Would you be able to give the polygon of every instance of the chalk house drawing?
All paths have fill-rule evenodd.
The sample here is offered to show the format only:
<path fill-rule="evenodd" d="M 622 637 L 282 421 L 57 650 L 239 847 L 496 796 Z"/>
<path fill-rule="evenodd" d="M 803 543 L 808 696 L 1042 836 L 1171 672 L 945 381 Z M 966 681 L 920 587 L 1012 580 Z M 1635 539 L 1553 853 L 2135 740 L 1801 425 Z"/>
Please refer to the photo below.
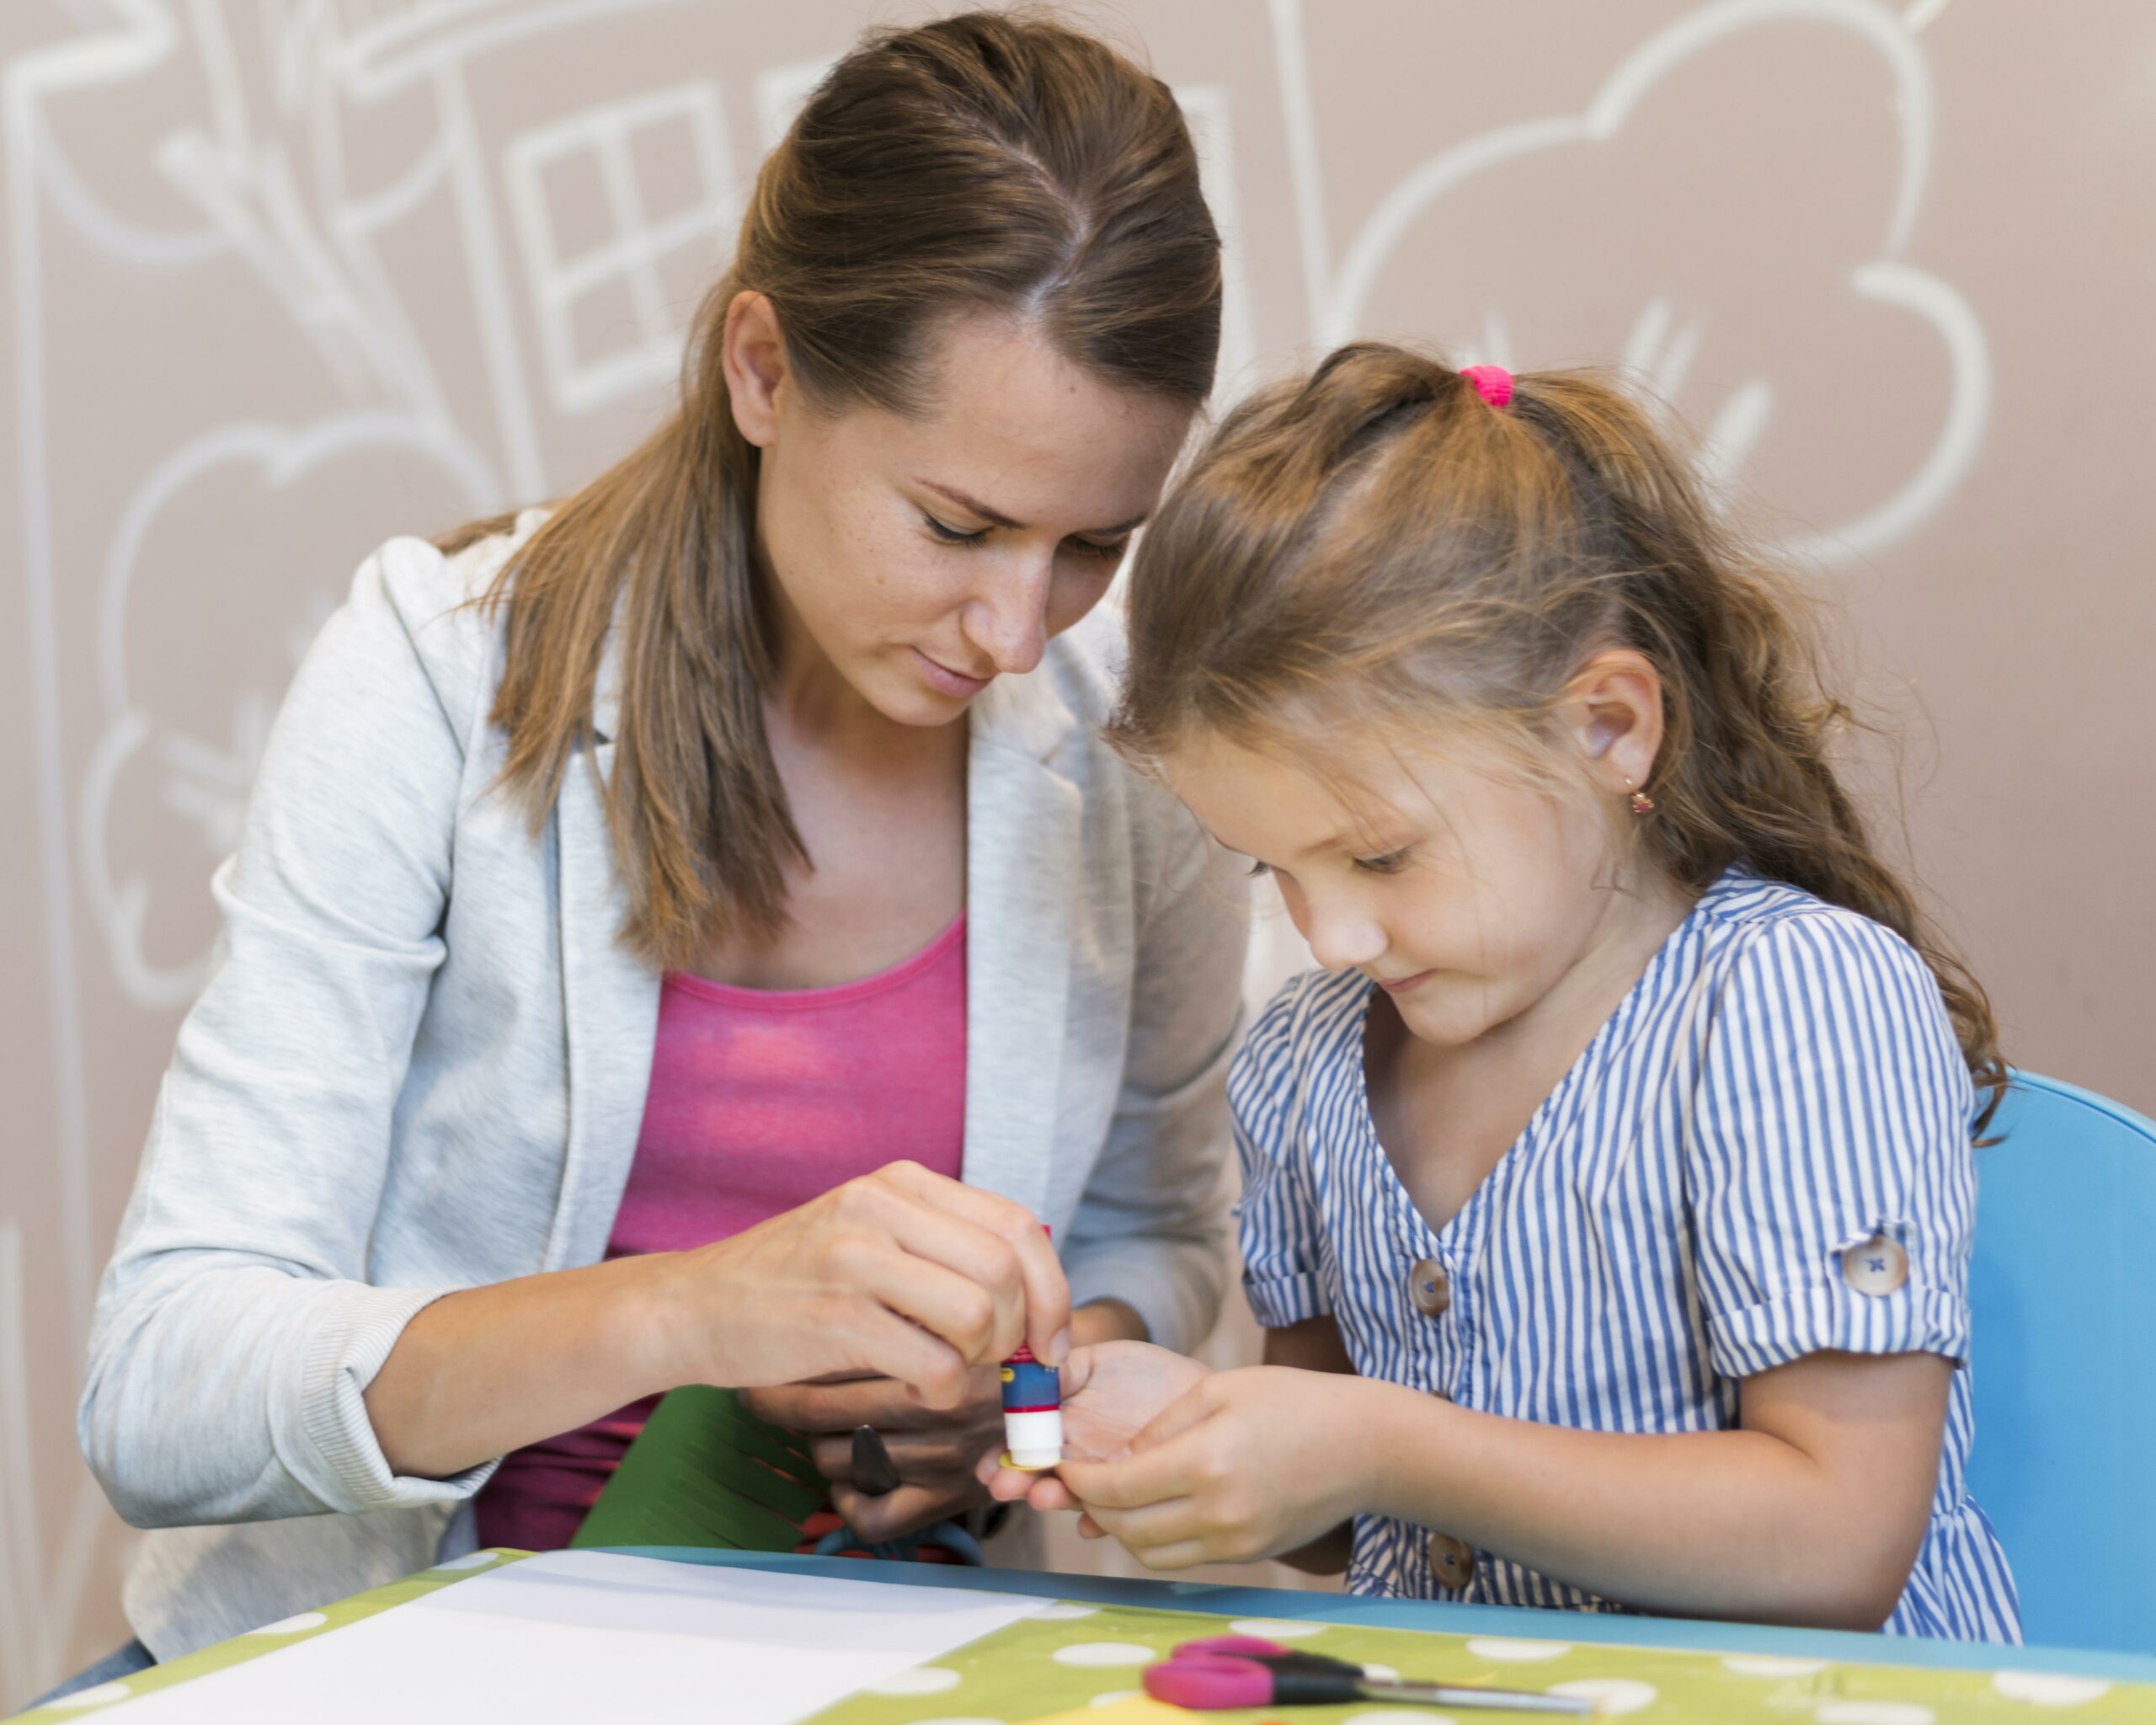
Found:
<path fill-rule="evenodd" d="M 1836 31 L 1871 52 L 1890 82 L 1898 141 L 1884 213 L 1868 250 L 1842 274 L 1842 291 L 1906 317 L 1908 341 L 1933 344 L 1944 358 L 1945 387 L 1929 447 L 1869 505 L 1791 541 L 1795 553 L 1827 565 L 1870 555 L 1908 536 L 1937 510 L 1968 470 L 1988 419 L 1991 380 L 1988 346 L 1976 312 L 1954 286 L 1904 257 L 1922 201 L 1934 140 L 1933 98 L 1928 68 L 1912 33 L 1929 18 L 1904 20 L 1868 0 L 1725 0 L 1683 16 L 1622 58 L 1582 113 L 1508 124 L 1447 147 L 1412 170 L 1383 195 L 1347 246 L 1327 285 L 1321 332 L 1327 343 L 1350 339 L 1361 327 L 1403 241 L 1470 195 L 1508 189 L 1503 220 L 1461 227 L 1472 234 L 1481 316 L 1449 333 L 1467 358 L 1532 366 L 1540 357 L 1527 315 L 1542 292 L 1577 292 L 1582 274 L 1537 288 L 1507 286 L 1504 229 L 1534 230 L 1546 179 L 1526 179 L 1515 170 L 1564 152 L 1580 158 L 1568 177 L 1575 182 L 1622 146 L 1630 128 L 1674 73 L 1730 51 L 1765 26 L 1799 24 Z M 1628 325 L 1606 328 L 1603 342 L 1663 396 L 1675 396 L 1708 337 L 1706 313 L 1679 314 L 1679 295 L 1652 293 Z M 1769 372 L 1736 383 L 1704 414 L 1702 463 L 1709 483 L 1726 487 L 1737 481 L 1785 395 L 1820 380 Z M 1657 188 L 1632 183 L 1624 193 L 1651 232 Z M 1865 393 L 1845 377 L 1827 380 L 1845 393 L 1849 413 L 1865 411 Z M 1743 140 L 1703 136 L 1702 147 L 1741 149 Z"/>

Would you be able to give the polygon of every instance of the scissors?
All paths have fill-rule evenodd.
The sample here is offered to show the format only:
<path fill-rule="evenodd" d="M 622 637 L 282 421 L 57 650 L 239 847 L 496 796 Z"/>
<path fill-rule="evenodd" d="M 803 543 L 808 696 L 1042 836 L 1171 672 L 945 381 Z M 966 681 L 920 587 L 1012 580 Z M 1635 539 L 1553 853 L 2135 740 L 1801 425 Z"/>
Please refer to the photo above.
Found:
<path fill-rule="evenodd" d="M 1144 1689 L 1153 1700 L 1192 1710 L 1212 1711 L 1283 1705 L 1322 1705 L 1369 1701 L 1573 1716 L 1591 1713 L 1593 1703 L 1583 1697 L 1412 1681 L 1377 1675 L 1358 1664 L 1251 1637 L 1223 1636 L 1182 1643 L 1166 1661 L 1155 1664 L 1143 1673 Z"/>

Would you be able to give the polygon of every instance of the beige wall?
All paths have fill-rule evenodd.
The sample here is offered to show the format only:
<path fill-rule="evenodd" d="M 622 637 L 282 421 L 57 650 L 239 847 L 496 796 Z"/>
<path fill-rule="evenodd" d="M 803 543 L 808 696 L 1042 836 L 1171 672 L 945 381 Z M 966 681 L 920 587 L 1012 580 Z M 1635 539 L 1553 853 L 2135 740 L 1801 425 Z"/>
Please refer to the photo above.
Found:
<path fill-rule="evenodd" d="M 0 916 L 0 1701 L 19 1699 L 115 1639 L 116 1530 L 72 1452 L 71 1413 L 90 1292 L 127 1188 L 159 1071 L 213 932 L 205 877 L 230 840 L 263 731 L 300 648 L 374 541 L 569 487 L 624 446 L 659 401 L 689 305 L 720 259 L 746 175 L 805 84 L 860 25 L 924 10 L 854 0 L 11 0 L 0 12 L 7 212 L 0 450 L 0 788 L 7 887 Z M 2156 143 L 2156 23 L 2136 0 L 1139 0 L 1086 13 L 1143 39 L 1198 120 L 1230 254 L 1230 387 L 1356 331 L 1415 334 L 1518 365 L 1622 356 L 1712 435 L 1705 459 L 1733 497 L 1772 499 L 1780 533 L 1850 606 L 1871 692 L 1919 728 L 1907 764 L 1913 852 L 1998 998 L 2016 1059 L 2156 1110 L 2156 929 L 2142 901 L 2156 817 L 2137 686 L 2156 620 L 2144 532 L 2156 235 L 2147 216 Z"/>

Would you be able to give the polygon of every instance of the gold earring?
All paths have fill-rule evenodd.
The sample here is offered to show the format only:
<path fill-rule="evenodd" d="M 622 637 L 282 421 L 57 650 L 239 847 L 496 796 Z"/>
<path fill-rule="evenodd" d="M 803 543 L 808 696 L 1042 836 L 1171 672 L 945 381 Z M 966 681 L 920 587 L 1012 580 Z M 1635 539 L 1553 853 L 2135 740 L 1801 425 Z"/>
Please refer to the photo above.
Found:
<path fill-rule="evenodd" d="M 1626 782 L 1630 793 L 1629 802 L 1632 813 L 1636 816 L 1643 817 L 1653 812 L 1656 805 L 1652 798 L 1642 790 L 1633 787 L 1628 779 Z"/>

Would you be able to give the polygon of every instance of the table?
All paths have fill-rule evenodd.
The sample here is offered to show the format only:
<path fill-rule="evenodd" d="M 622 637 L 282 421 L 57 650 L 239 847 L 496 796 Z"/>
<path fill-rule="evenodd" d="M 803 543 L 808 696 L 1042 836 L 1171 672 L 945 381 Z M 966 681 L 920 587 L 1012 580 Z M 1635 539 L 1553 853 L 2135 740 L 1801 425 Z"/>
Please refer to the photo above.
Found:
<path fill-rule="evenodd" d="M 1224 1626 L 1184 1615 L 1201 1612 L 1258 1633 L 1421 1676 L 1570 1692 L 1594 1697 L 1605 1717 L 1797 1725 L 1927 1725 L 1962 1719 L 2156 1721 L 2156 1659 L 2128 1654 L 1913 1641 L 1863 1635 L 1428 1602 L 1364 1599 L 1321 1593 L 718 1551 L 643 1549 L 631 1554 L 686 1563 L 878 1581 L 891 1585 L 1049 1595 L 1064 1602 L 818 1714 L 819 1725 L 1014 1725 L 1135 1690 L 1141 1665 L 1184 1640 Z M 80 1718 L 354 1623 L 523 1557 L 521 1553 L 487 1551 L 253 1632 L 19 1718 L 40 1725 Z M 1364 1706 L 1293 1710 L 1296 1725 L 1438 1725 L 1444 1714 Z M 1220 1725 L 1262 1717 L 1228 1712 Z"/>

